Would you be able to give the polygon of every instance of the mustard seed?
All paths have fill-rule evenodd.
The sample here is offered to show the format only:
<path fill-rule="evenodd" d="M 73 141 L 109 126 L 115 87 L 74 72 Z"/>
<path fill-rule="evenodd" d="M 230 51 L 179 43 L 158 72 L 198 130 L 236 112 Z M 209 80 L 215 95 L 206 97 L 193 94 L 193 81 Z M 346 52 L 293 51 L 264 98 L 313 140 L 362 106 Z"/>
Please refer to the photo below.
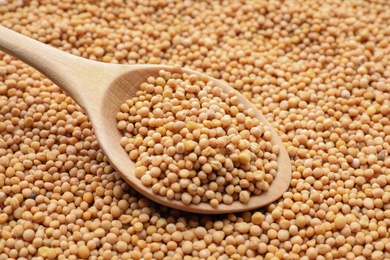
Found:
<path fill-rule="evenodd" d="M 83 245 L 79 247 L 78 248 L 78 256 L 82 259 L 88 259 L 90 256 L 90 251 L 88 247 L 84 245 Z"/>

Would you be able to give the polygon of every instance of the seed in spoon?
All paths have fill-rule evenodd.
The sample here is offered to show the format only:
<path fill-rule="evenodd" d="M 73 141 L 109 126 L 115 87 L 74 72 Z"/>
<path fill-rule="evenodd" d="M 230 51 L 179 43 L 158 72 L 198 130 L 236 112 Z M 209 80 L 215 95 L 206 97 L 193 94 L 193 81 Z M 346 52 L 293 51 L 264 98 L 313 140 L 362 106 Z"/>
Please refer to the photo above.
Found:
<path fill-rule="evenodd" d="M 159 70 L 159 78 L 151 77 L 141 85 L 135 97 L 122 104 L 117 114 L 118 128 L 125 134 L 120 143 L 136 164 L 136 177 L 140 179 L 142 184 L 151 188 L 153 192 L 172 200 L 179 200 L 186 204 L 208 203 L 215 208 L 220 204 L 230 204 L 236 201 L 246 204 L 252 195 L 258 195 L 267 190 L 278 169 L 277 159 L 279 150 L 270 140 L 271 130 L 256 118 L 253 109 L 248 109 L 238 102 L 234 92 L 224 93 L 222 89 L 209 80 L 207 76 L 201 77 L 197 75 L 182 73 L 181 67 L 176 65 L 171 72 Z"/>

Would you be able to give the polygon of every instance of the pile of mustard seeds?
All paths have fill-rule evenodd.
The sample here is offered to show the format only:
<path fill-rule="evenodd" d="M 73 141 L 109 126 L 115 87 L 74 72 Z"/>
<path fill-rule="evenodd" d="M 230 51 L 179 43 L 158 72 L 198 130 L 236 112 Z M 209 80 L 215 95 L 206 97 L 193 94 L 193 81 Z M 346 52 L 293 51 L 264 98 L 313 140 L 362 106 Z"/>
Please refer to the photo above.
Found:
<path fill-rule="evenodd" d="M 390 259 L 390 43 L 390 7 L 388 1 L 338 0 L 313 1 L 293 0 L 192 1 L 188 0 L 126 1 L 118 0 L 88 1 L 0 0 L 0 24 L 11 29 L 67 52 L 93 60 L 126 64 L 145 63 L 175 65 L 199 71 L 226 82 L 255 104 L 277 130 L 291 158 L 292 178 L 289 190 L 277 201 L 261 209 L 242 213 L 212 216 L 191 214 L 161 206 L 139 195 L 120 178 L 100 149 L 88 118 L 75 102 L 38 72 L 11 56 L 0 52 L 0 260 L 11 259 L 134 259 L 157 260 L 294 259 Z"/>
<path fill-rule="evenodd" d="M 121 144 L 135 164 L 135 174 L 144 186 L 151 188 L 154 194 L 166 197 L 170 200 L 180 201 L 186 205 L 192 204 L 209 203 L 214 209 L 220 204 L 231 205 L 235 200 L 247 205 L 252 195 L 256 196 L 269 189 L 270 184 L 276 175 L 278 168 L 277 158 L 280 151 L 280 146 L 272 143 L 272 131 L 256 117 L 256 111 L 241 104 L 234 90 L 227 93 L 206 75 L 202 78 L 195 74 L 183 73 L 180 65 L 174 65 L 171 72 L 160 70 L 157 78 L 149 77 L 147 81 L 141 84 L 136 96 L 123 103 L 116 117 L 118 122 L 117 127 L 124 133 Z"/>

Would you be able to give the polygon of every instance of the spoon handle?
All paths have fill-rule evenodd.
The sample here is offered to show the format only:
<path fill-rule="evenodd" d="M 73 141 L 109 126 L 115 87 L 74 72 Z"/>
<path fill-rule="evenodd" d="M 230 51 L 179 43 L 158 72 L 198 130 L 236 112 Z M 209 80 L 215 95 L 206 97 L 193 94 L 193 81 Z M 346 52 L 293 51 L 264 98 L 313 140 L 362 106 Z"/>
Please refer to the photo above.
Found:
<path fill-rule="evenodd" d="M 42 73 L 55 83 L 59 83 L 65 81 L 64 77 L 71 72 L 71 63 L 76 61 L 75 56 L 68 54 L 50 46 L 18 33 L 4 27 L 0 25 L 0 50 L 17 58 L 36 69 Z"/>
<path fill-rule="evenodd" d="M 60 50 L 18 33 L 4 27 L 0 25 L 0 50 L 17 58 L 41 72 L 54 83 L 66 92 L 84 109 L 91 104 L 89 100 L 95 97 L 102 97 L 104 94 L 104 89 L 96 89 L 96 86 L 102 85 L 102 72 L 105 68 L 105 64 L 96 62 L 73 55 Z"/>

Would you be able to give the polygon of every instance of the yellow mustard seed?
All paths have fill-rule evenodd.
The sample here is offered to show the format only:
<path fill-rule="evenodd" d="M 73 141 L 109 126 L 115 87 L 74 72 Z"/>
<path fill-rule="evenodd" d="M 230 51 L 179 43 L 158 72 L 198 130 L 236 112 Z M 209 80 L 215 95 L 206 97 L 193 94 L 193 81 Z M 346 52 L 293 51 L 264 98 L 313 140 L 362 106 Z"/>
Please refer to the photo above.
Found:
<path fill-rule="evenodd" d="M 84 245 L 77 247 L 78 255 L 81 259 L 88 259 L 90 256 L 90 249 L 86 246 Z"/>

